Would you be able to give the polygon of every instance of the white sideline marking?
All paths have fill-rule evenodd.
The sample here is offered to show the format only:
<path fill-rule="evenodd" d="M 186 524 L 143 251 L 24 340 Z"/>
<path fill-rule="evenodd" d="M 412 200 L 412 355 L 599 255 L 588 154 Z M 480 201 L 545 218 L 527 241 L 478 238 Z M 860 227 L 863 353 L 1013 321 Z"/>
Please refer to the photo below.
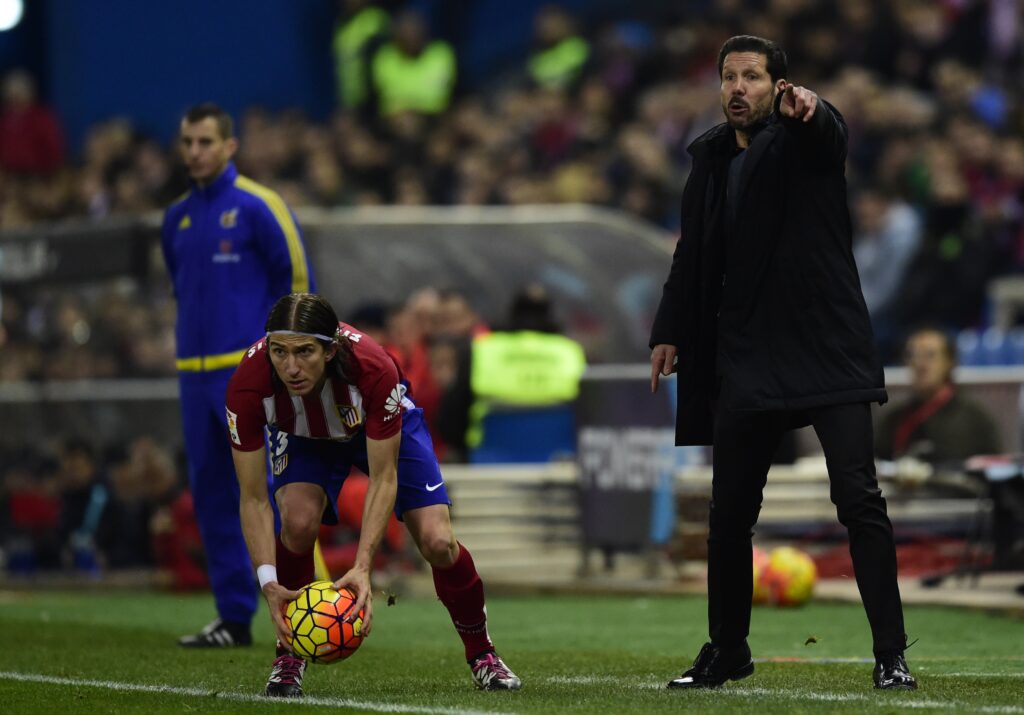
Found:
<path fill-rule="evenodd" d="M 639 679 L 625 676 L 597 675 L 581 675 L 577 676 L 550 676 L 544 679 L 546 683 L 560 685 L 610 684 L 621 684 L 629 682 L 637 683 Z"/>
<path fill-rule="evenodd" d="M 0 671 L 0 680 L 8 680 L 59 685 L 91 687 L 126 692 L 157 693 L 206 698 L 214 698 L 237 702 L 298 706 L 310 705 L 315 706 L 343 707 L 388 713 L 415 713 L 425 715 L 511 715 L 502 712 L 370 702 L 343 698 L 304 697 L 300 698 L 273 698 L 247 693 L 229 692 L 163 685 L 140 684 L 125 682 L 57 677 L 40 674 Z"/>
<path fill-rule="evenodd" d="M 937 677 L 995 677 L 1018 678 L 1024 677 L 1024 672 L 1001 673 L 995 672 L 956 672 L 934 673 L 926 673 L 928 678 Z"/>

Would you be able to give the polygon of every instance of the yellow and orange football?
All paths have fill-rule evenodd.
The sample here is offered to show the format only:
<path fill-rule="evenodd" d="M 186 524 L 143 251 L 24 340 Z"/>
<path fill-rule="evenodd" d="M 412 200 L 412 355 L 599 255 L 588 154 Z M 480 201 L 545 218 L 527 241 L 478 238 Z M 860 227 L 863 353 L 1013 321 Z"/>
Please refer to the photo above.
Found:
<path fill-rule="evenodd" d="M 765 595 L 765 600 L 771 604 L 781 606 L 800 606 L 811 598 L 817 578 L 817 572 L 813 559 L 806 553 L 794 547 L 784 546 L 772 550 L 767 563 L 763 568 L 755 585 L 755 593 L 759 590 Z"/>
<path fill-rule="evenodd" d="M 302 588 L 298 597 L 287 605 L 285 612 L 285 622 L 291 632 L 291 646 L 295 654 L 307 659 L 314 663 L 327 664 L 341 661 L 352 655 L 362 642 L 363 610 L 351 622 L 347 621 L 356 600 L 355 595 L 347 589 L 336 590 L 330 581 L 316 581 Z"/>

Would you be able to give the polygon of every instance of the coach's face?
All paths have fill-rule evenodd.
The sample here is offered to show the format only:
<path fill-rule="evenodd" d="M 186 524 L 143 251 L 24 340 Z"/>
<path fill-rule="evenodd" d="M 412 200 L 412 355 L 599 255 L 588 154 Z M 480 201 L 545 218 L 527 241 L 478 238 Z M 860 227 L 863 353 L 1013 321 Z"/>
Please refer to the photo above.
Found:
<path fill-rule="evenodd" d="M 322 344 L 311 337 L 300 335 L 272 335 L 267 343 L 271 362 L 277 375 L 285 385 L 290 395 L 305 396 L 321 389 L 325 378 L 327 363 L 334 357 L 336 350 L 335 346 L 325 350 Z"/>
<path fill-rule="evenodd" d="M 180 146 L 183 159 L 188 169 L 190 177 L 202 187 L 215 180 L 223 172 L 238 146 L 236 139 L 222 137 L 216 120 L 212 117 L 207 117 L 197 122 L 182 121 L 181 126 Z"/>
<path fill-rule="evenodd" d="M 767 56 L 756 52 L 730 52 L 723 60 L 721 83 L 721 99 L 723 111 L 730 126 L 742 132 L 771 114 L 777 93 L 786 86 L 784 78 L 773 81 L 767 70 Z"/>

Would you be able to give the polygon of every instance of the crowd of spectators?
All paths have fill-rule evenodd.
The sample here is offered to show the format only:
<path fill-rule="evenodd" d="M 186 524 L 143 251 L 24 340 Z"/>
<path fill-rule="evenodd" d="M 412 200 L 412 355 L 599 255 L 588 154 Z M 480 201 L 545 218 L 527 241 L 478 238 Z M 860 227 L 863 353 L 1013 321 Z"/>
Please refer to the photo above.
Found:
<path fill-rule="evenodd" d="M 69 437 L 57 445 L 25 447 L 10 455 L 0 471 L 0 563 L 12 574 L 30 575 L 42 571 L 66 568 L 95 576 L 105 569 L 148 569 L 160 567 L 174 583 L 183 587 L 203 585 L 202 550 L 192 516 L 191 499 L 180 477 L 181 472 L 167 449 L 148 437 L 99 451 L 91 441 Z"/>
<path fill-rule="evenodd" d="M 158 585 L 177 590 L 207 589 L 206 558 L 190 491 L 185 486 L 184 463 L 154 438 L 144 437 L 100 449 L 92 440 L 74 437 L 5 451 L 6 460 L 0 467 L 0 572 L 16 578 L 33 578 L 48 574 L 71 574 L 94 579 L 112 571 L 129 571 L 136 579 L 154 575 Z M 333 573 L 344 573 L 354 561 L 367 484 L 366 476 L 355 472 L 346 481 L 339 505 L 341 520 L 337 526 L 323 527 L 320 536 L 324 556 Z M 378 567 L 410 568 L 404 530 L 392 516 L 377 563 Z"/>

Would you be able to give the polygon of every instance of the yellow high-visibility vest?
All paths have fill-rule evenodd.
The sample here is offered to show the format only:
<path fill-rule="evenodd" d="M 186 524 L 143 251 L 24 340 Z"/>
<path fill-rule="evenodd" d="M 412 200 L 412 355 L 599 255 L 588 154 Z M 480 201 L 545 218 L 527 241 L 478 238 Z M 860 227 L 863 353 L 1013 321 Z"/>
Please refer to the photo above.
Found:
<path fill-rule="evenodd" d="M 552 47 L 535 54 L 529 59 L 528 68 L 530 76 L 539 86 L 550 89 L 563 89 L 569 86 L 579 75 L 590 54 L 589 44 L 581 37 L 568 37 Z"/>
<path fill-rule="evenodd" d="M 578 396 L 580 380 L 586 367 L 585 353 L 579 343 L 562 335 L 530 331 L 494 332 L 477 337 L 472 343 L 470 382 L 474 398 L 470 411 L 466 442 L 468 447 L 476 447 L 481 443 L 483 436 L 482 421 L 496 405 L 527 407 L 544 407 L 572 401 Z"/>
<path fill-rule="evenodd" d="M 437 114 L 448 108 L 456 77 L 456 62 L 454 52 L 448 43 L 439 40 L 430 43 L 418 57 L 411 57 L 404 54 L 392 42 L 384 46 L 374 55 L 372 69 L 374 85 L 378 95 L 381 115 L 386 116 L 408 110 L 428 114 Z"/>
<path fill-rule="evenodd" d="M 335 59 L 339 98 L 344 107 L 353 108 L 361 106 L 366 100 L 368 91 L 363 54 L 364 47 L 370 39 L 387 31 L 390 23 L 389 13 L 378 7 L 371 6 L 362 10 L 339 28 L 335 34 L 332 46 Z"/>

